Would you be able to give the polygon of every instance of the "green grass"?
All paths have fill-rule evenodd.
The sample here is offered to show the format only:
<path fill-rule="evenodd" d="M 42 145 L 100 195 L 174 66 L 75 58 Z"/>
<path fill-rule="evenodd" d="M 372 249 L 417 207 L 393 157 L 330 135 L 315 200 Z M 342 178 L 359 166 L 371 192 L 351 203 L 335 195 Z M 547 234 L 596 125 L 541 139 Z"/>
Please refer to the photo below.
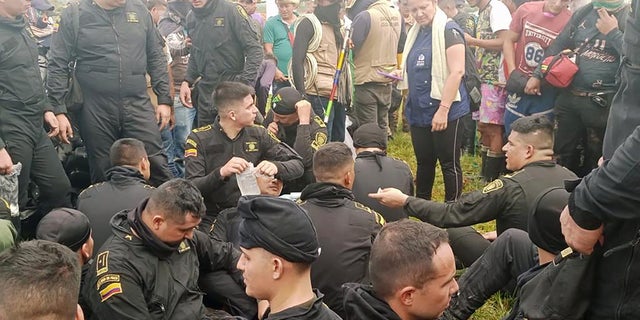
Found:
<path fill-rule="evenodd" d="M 477 310 L 471 319 L 480 320 L 496 320 L 500 319 L 510 311 L 511 298 L 498 293 L 491 298 L 483 307 Z M 398 130 L 394 135 L 393 139 L 389 141 L 388 151 L 390 155 L 404 160 L 408 163 L 415 176 L 416 168 L 416 161 L 409 134 Z M 480 189 L 485 185 L 479 176 L 481 161 L 479 156 L 475 157 L 467 155 L 463 155 L 461 159 L 461 164 L 464 174 L 463 179 L 464 187 L 463 192 L 467 192 Z M 443 201 L 444 197 L 444 185 L 442 175 L 439 166 L 436 169 L 436 178 L 434 183 L 433 196 L 434 201 Z M 481 233 L 495 230 L 495 221 L 479 224 L 473 227 Z"/>

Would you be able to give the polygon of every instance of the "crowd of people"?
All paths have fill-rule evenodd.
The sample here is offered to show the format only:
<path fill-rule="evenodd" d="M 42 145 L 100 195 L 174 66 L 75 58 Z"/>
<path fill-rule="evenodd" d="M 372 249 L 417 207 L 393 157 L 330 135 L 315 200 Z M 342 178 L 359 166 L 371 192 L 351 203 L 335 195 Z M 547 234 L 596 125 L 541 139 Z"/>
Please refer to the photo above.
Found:
<path fill-rule="evenodd" d="M 639 0 L 594 0 L 578 8 L 571 0 L 401 0 L 395 6 L 386 0 L 315 0 L 302 6 L 298 0 L 276 0 L 278 14 L 267 19 L 257 11 L 258 0 L 82 0 L 70 2 L 53 27 L 52 5 L 45 0 L 0 0 L 0 284 L 0 319 L 426 319 L 469 319 L 495 292 L 513 292 L 522 275 L 547 264 L 566 247 L 589 256 L 597 245 L 605 253 L 596 257 L 595 284 L 584 319 L 640 319 L 638 261 L 640 187 L 640 120 L 635 109 L 640 50 Z M 408 164 L 387 154 L 388 142 L 398 130 L 400 120 L 407 126 L 417 164 L 415 178 Z M 462 153 L 481 154 L 481 178 L 487 183 L 482 189 L 463 193 Z M 571 49 L 578 70 L 567 88 L 546 79 L 558 57 Z M 444 203 L 431 199 L 438 162 L 444 179 Z M 481 235 L 472 226 L 495 220 L 496 231 Z M 516 303 L 509 319 L 528 317 Z M 466 269 L 458 279 L 456 269 Z"/>

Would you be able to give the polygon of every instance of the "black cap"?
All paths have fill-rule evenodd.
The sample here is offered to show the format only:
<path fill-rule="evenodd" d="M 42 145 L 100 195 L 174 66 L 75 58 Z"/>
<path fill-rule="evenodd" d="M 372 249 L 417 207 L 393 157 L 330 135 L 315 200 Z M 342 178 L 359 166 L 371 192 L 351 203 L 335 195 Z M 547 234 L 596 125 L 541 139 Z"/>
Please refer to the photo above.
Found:
<path fill-rule="evenodd" d="M 42 11 L 52 11 L 56 8 L 47 0 L 32 0 L 31 2 L 31 6 L 36 9 Z"/>
<path fill-rule="evenodd" d="M 239 228 L 240 246 L 247 249 L 256 248 L 262 248 L 293 263 L 311 263 L 316 260 L 319 255 L 319 247 L 316 230 L 307 212 L 294 202 L 286 199 L 264 196 L 241 197 L 238 203 L 238 212 L 242 219 Z"/>
<path fill-rule="evenodd" d="M 276 94 L 272 98 L 272 104 L 273 102 L 272 110 L 276 113 L 282 115 L 288 115 L 292 114 L 296 112 L 295 104 L 304 99 L 304 97 L 295 89 L 291 87 L 286 87 L 277 91 Z"/>
<path fill-rule="evenodd" d="M 353 136 L 353 146 L 356 148 L 367 148 L 376 147 L 385 150 L 387 147 L 387 134 L 385 130 L 381 128 L 375 123 L 369 123 L 358 127 Z"/>
<path fill-rule="evenodd" d="M 91 232 L 91 228 L 89 220 L 85 214 L 77 210 L 66 208 L 60 208 L 52 211 L 42 218 L 38 225 L 36 233 L 36 238 L 40 240 L 46 240 L 58 243 L 66 246 L 74 252 L 78 250 L 86 243 L 90 236 Z"/>
<path fill-rule="evenodd" d="M 562 233 L 559 218 L 562 211 L 568 202 L 569 194 L 563 187 L 554 187 L 545 190 L 535 200 L 532 212 L 529 216 L 528 229 L 528 233 L 531 240 L 536 246 L 548 252 L 556 254 L 568 247 Z"/>

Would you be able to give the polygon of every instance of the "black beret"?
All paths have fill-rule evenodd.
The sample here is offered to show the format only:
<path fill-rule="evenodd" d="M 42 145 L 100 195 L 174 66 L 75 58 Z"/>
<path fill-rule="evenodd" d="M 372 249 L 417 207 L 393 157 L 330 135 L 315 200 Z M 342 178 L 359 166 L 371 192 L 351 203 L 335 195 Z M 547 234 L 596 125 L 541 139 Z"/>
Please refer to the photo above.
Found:
<path fill-rule="evenodd" d="M 52 211 L 42 218 L 38 225 L 36 233 L 36 238 L 40 240 L 46 240 L 58 243 L 66 246 L 74 252 L 78 250 L 86 243 L 90 236 L 91 230 L 89 219 L 80 211 L 68 208 L 60 208 Z"/>
<path fill-rule="evenodd" d="M 568 200 L 570 194 L 562 187 L 554 187 L 545 190 L 538 196 L 534 202 L 532 211 L 529 216 L 528 229 L 528 233 L 531 240 L 536 246 L 550 253 L 556 254 L 568 247 L 561 231 L 561 227 L 559 218 L 562 211 L 567 204 Z"/>
<path fill-rule="evenodd" d="M 319 247 L 316 230 L 307 212 L 294 202 L 289 200 L 266 196 L 242 196 L 238 203 L 238 212 L 242 218 L 239 228 L 240 246 L 247 249 L 256 248 L 262 248 L 293 263 L 311 263 L 316 260 L 319 255 Z"/>
<path fill-rule="evenodd" d="M 367 148 L 376 147 L 385 150 L 387 147 L 387 134 L 385 130 L 381 128 L 375 123 L 369 123 L 358 127 L 353 136 L 353 146 L 356 148 Z"/>
<path fill-rule="evenodd" d="M 282 115 L 288 115 L 292 114 L 296 112 L 295 104 L 304 99 L 304 97 L 295 89 L 291 87 L 286 87 L 277 91 L 272 98 L 272 110 L 276 113 Z"/>

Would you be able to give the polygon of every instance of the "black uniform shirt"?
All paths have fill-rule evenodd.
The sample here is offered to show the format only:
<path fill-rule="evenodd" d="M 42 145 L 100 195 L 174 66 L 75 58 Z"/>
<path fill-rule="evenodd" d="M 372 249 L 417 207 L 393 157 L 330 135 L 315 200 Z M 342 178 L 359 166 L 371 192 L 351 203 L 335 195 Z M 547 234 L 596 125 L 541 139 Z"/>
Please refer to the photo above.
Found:
<path fill-rule="evenodd" d="M 263 319 L 267 320 L 303 319 L 306 320 L 342 320 L 336 313 L 331 310 L 322 302 L 323 296 L 318 290 L 314 290 L 316 298 L 300 305 L 289 308 L 274 314 L 270 314 L 270 308 L 266 311 Z"/>
<path fill-rule="evenodd" d="M 185 153 L 185 176 L 196 185 L 204 197 L 208 215 L 215 216 L 223 209 L 236 206 L 241 193 L 237 185 L 235 174 L 227 178 L 220 177 L 220 169 L 233 157 L 241 157 L 257 166 L 261 161 L 266 160 L 273 162 L 279 170 L 277 176 L 284 181 L 296 179 L 302 175 L 304 170 L 300 156 L 293 150 L 261 126 L 253 126 L 242 129 L 235 139 L 231 139 L 223 132 L 218 119 L 213 124 L 193 130 L 186 142 Z"/>

